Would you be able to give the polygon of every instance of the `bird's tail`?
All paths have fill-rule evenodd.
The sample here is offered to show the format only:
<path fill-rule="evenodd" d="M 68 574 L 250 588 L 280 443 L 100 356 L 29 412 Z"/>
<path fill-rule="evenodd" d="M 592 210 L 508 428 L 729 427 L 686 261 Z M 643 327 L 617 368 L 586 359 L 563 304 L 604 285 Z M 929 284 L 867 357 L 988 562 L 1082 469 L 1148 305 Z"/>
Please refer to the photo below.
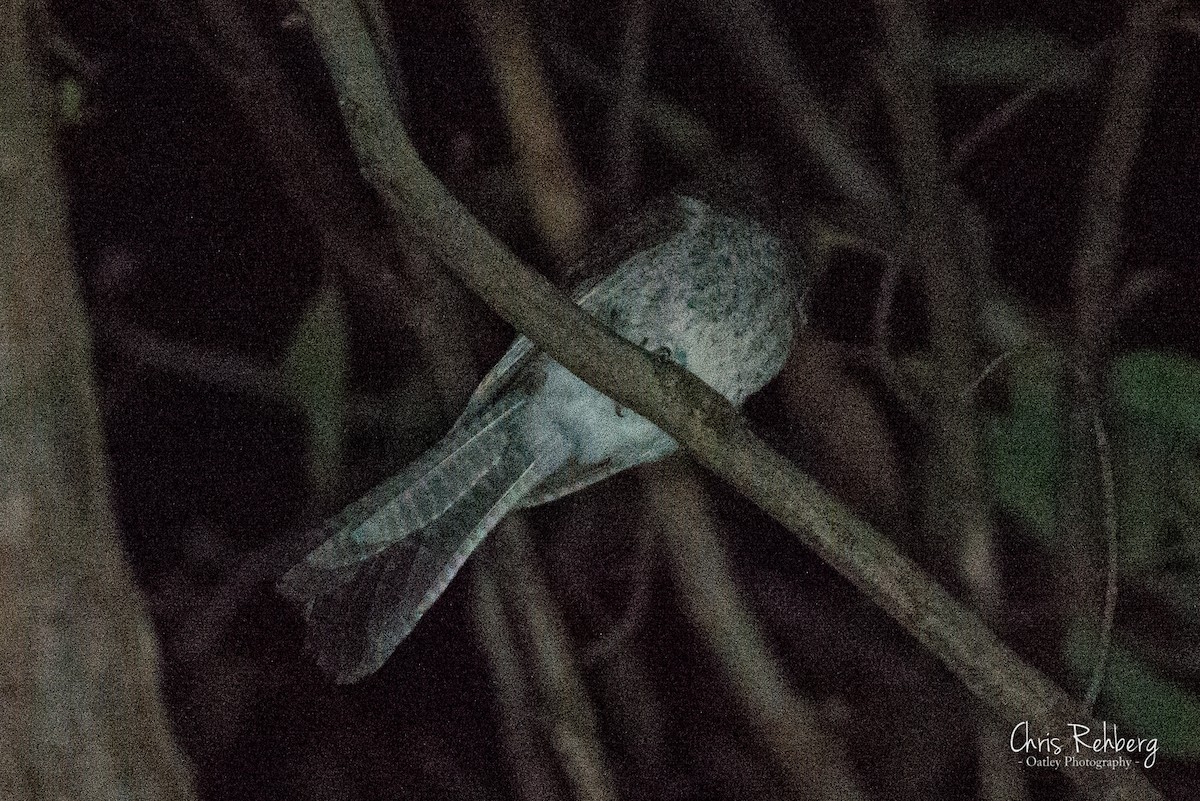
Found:
<path fill-rule="evenodd" d="M 308 626 L 306 644 L 321 667 L 340 683 L 354 682 L 379 668 L 434 602 L 485 535 L 536 485 L 566 461 L 568 448 L 562 437 L 551 431 L 532 437 L 524 397 L 505 397 L 470 421 L 461 422 L 433 449 L 329 522 L 326 529 L 331 536 L 280 579 L 279 591 L 303 604 Z"/>

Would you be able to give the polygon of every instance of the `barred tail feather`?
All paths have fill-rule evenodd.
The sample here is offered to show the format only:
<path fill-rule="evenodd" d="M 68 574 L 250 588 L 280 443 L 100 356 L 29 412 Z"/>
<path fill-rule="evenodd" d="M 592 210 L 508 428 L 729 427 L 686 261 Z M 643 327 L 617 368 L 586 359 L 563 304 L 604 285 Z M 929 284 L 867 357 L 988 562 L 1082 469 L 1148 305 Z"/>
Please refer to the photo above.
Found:
<path fill-rule="evenodd" d="M 503 401 L 454 431 L 428 454 L 329 523 L 334 534 L 280 580 L 280 591 L 304 604 L 308 625 L 306 643 L 320 666 L 340 683 L 356 682 L 382 665 L 447 585 L 480 541 L 529 491 L 566 461 L 569 447 L 555 432 L 548 432 L 533 444 L 526 441 L 523 400 Z"/>
<path fill-rule="evenodd" d="M 307 564 L 327 569 L 354 564 L 386 548 L 389 544 L 426 525 L 444 513 L 497 464 L 506 448 L 518 445 L 525 411 L 525 398 L 517 396 L 505 398 L 473 419 L 459 424 L 440 442 L 397 474 L 345 509 L 325 525 L 332 536 L 308 556 Z"/>

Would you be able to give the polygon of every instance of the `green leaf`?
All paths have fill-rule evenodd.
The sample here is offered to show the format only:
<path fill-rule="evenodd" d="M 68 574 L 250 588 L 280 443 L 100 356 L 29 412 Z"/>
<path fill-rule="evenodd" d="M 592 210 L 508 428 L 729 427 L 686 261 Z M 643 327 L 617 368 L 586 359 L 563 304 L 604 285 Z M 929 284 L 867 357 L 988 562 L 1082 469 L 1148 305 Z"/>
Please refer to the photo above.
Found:
<path fill-rule="evenodd" d="M 1200 442 L 1200 361 L 1161 352 L 1132 352 L 1115 360 L 1108 394 L 1115 408 L 1110 433 L 1118 495 L 1118 518 L 1126 567 L 1133 572 L 1158 569 L 1161 532 L 1167 524 L 1194 525 L 1200 489 L 1190 478 L 1200 474 L 1187 446 Z M 996 499 L 1004 509 L 1026 523 L 1048 542 L 1053 536 L 1054 513 L 1061 475 L 1061 385 L 1056 366 L 1062 355 L 1048 350 L 1018 355 L 1011 363 L 1010 412 L 987 420 L 985 438 Z"/>
<path fill-rule="evenodd" d="M 1120 444 L 1114 450 L 1114 476 L 1118 499 L 1117 519 L 1119 540 L 1121 544 L 1122 574 L 1128 576 L 1151 573 L 1158 568 L 1158 531 L 1164 520 L 1164 510 L 1161 479 L 1161 456 L 1154 444 L 1155 437 L 1143 427 L 1135 427 L 1121 433 L 1114 441 Z"/>
<path fill-rule="evenodd" d="M 931 66 L 935 79 L 946 85 L 1022 86 L 1036 81 L 1043 82 L 1048 78 L 1062 85 L 1071 85 L 1083 80 L 1088 72 L 1087 57 L 1075 47 L 1042 31 L 1005 28 L 947 35 L 937 40 L 933 49 Z"/>
<path fill-rule="evenodd" d="M 1022 521 L 1048 543 L 1054 535 L 1056 499 L 1061 479 L 1060 406 L 1060 383 L 1057 377 L 1055 354 L 1048 352 L 1032 352 L 1015 358 L 1011 364 L 1010 409 L 1008 414 L 992 417 L 985 424 L 985 441 L 994 493 L 1001 507 Z"/>
<path fill-rule="evenodd" d="M 1109 389 L 1109 432 L 1116 484 L 1121 587 L 1134 585 L 1161 594 L 1169 587 L 1194 588 L 1200 580 L 1200 543 L 1196 538 L 1200 472 L 1194 444 L 1200 441 L 1200 362 L 1164 353 L 1142 352 L 1124 355 L 1114 362 Z M 986 445 L 997 502 L 1036 531 L 1046 544 L 1053 545 L 1055 502 L 1061 479 L 1061 430 L 1065 385 L 1061 377 L 1063 354 L 1048 349 L 1015 357 L 1010 366 L 1010 410 L 986 420 Z M 1200 693 L 1159 673 L 1143 654 L 1129 647 L 1114 646 L 1110 652 L 1103 700 L 1113 716 L 1142 736 L 1159 738 L 1161 751 L 1182 758 L 1200 758 Z M 1065 659 L 1082 682 L 1086 680 L 1094 666 L 1095 621 L 1076 621 L 1063 644 Z M 1159 598 L 1167 609 L 1193 602 L 1188 599 Z"/>
<path fill-rule="evenodd" d="M 348 368 L 348 342 L 347 327 L 342 299 L 333 282 L 326 280 L 310 304 L 296 331 L 282 367 L 285 382 L 293 398 L 303 409 L 308 420 L 309 436 L 309 477 L 314 492 L 329 493 L 335 486 L 341 471 Z"/>
<path fill-rule="evenodd" d="M 1181 513 L 1188 515 L 1191 519 L 1200 518 L 1200 462 L 1193 458 L 1182 458 L 1172 468 L 1173 488 L 1173 498 L 1178 503 Z"/>
<path fill-rule="evenodd" d="M 1116 360 L 1111 374 L 1110 395 L 1117 409 L 1120 428 L 1116 432 L 1116 476 L 1120 500 L 1119 523 L 1124 570 L 1131 574 L 1157 572 L 1173 559 L 1169 540 L 1180 540 L 1179 533 L 1194 530 L 1200 497 L 1200 469 L 1191 448 L 1200 438 L 1200 362 L 1183 356 L 1147 351 L 1127 354 Z M 1186 537 L 1172 549 L 1175 556 L 1196 551 L 1200 545 Z"/>
<path fill-rule="evenodd" d="M 1114 645 L 1110 649 L 1102 699 L 1104 704 L 1117 718 L 1135 728 L 1140 736 L 1159 738 L 1159 754 L 1167 753 L 1173 758 L 1188 759 L 1200 758 L 1200 695 L 1177 683 L 1157 674 L 1128 649 Z M 1065 643 L 1065 655 L 1072 670 L 1081 678 L 1090 676 L 1095 662 L 1095 636 L 1092 624 L 1079 620 L 1073 625 Z"/>
<path fill-rule="evenodd" d="M 1161 430 L 1186 434 L 1190 442 L 1200 441 L 1200 362 L 1184 356 L 1160 352 L 1142 351 L 1124 355 L 1115 362 L 1112 377 L 1112 389 L 1115 398 L 1125 413 Z"/>
<path fill-rule="evenodd" d="M 58 114 L 59 120 L 67 126 L 77 126 L 83 123 L 84 89 L 78 80 L 70 76 L 65 76 L 57 82 Z"/>

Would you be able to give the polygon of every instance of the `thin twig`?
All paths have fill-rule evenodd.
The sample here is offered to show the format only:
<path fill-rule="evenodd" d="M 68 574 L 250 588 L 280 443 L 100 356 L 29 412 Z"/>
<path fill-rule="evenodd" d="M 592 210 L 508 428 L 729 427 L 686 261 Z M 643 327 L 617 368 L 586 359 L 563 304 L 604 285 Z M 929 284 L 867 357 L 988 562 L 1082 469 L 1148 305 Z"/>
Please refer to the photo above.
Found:
<path fill-rule="evenodd" d="M 102 329 L 112 347 L 126 363 L 138 369 L 152 369 L 183 377 L 203 385 L 250 394 L 268 400 L 279 400 L 286 397 L 286 388 L 278 373 L 269 362 L 245 356 L 232 349 L 209 346 L 171 340 L 121 317 L 112 316 L 102 322 Z"/>
<path fill-rule="evenodd" d="M 758 87 L 772 97 L 785 124 L 785 131 L 798 151 L 810 153 L 831 185 L 861 211 L 856 220 L 875 240 L 889 241 L 899 221 L 898 208 L 892 193 L 878 168 L 842 131 L 811 85 L 802 62 L 794 56 L 782 33 L 785 27 L 763 0 L 693 0 L 692 4 L 715 35 L 725 40 L 727 51 L 741 61 L 740 65 Z"/>
<path fill-rule="evenodd" d="M 923 473 L 923 521 L 928 541 L 952 546 L 958 573 L 968 588 L 972 603 L 989 622 L 1002 619 L 1003 596 L 995 563 L 996 544 L 984 478 L 979 422 L 974 408 L 960 402 L 962 389 L 970 383 L 978 352 L 980 287 L 970 266 L 969 223 L 951 183 L 951 173 L 939 135 L 929 64 L 929 32 L 920 5 L 903 0 L 876 0 L 887 45 L 888 64 L 880 73 L 896 135 L 905 200 L 911 217 L 910 261 L 920 260 L 922 284 L 928 309 L 930 346 L 936 360 L 937 384 L 932 397 L 928 452 Z M 1020 793 L 1023 782 L 1014 763 L 999 756 L 995 747 L 1001 725 L 992 719 L 979 720 L 977 748 L 982 798 L 993 801 Z M 947 522 L 954 539 L 945 539 Z"/>
<path fill-rule="evenodd" d="M 227 0 L 202 0 L 200 6 L 207 32 L 185 12 L 179 0 L 156 0 L 156 11 L 173 33 L 183 39 L 201 62 L 224 85 L 277 176 L 284 195 L 301 219 L 315 231 L 324 257 L 340 272 L 343 286 L 357 303 L 370 309 L 370 317 L 398 335 L 408 327 L 411 293 L 405 282 L 386 268 L 395 258 L 371 226 L 352 195 L 347 176 L 330 167 L 330 162 L 285 74 L 255 32 L 243 4 Z"/>
<path fill-rule="evenodd" d="M 791 689 L 777 658 L 773 656 L 734 578 L 697 479 L 685 463 L 673 459 L 652 473 L 651 486 L 656 501 L 651 505 L 668 542 L 666 548 L 681 596 L 696 627 L 719 660 L 745 710 L 755 737 L 762 742 L 777 771 L 795 797 L 847 801 L 868 798 L 852 766 L 811 703 Z"/>
<path fill-rule="evenodd" d="M 49 55 L 72 73 L 90 84 L 96 84 L 101 78 L 103 74 L 103 67 L 101 63 L 85 54 L 74 42 L 57 32 L 52 32 L 44 39 L 44 45 Z"/>
<path fill-rule="evenodd" d="M 1076 702 L 1002 643 L 989 628 L 886 539 L 829 496 L 785 458 L 766 445 L 726 400 L 689 372 L 632 345 L 588 315 L 490 235 L 421 163 L 390 101 L 382 74 L 361 21 L 339 0 L 302 0 L 336 91 L 349 135 L 364 170 L 400 222 L 496 311 L 568 369 L 621 404 L 647 417 L 692 453 L 694 457 L 784 525 L 894 617 L 927 648 L 940 657 L 976 697 L 1009 720 L 1029 720 L 1031 729 L 1066 731 L 1070 722 L 1099 727 Z M 1149 800 L 1161 798 L 1139 770 L 1117 772 L 1073 771 L 1068 777 L 1096 798 Z"/>
<path fill-rule="evenodd" d="M 655 648 L 622 648 L 611 658 L 599 664 L 593 673 L 606 715 L 628 761 L 622 760 L 621 772 L 628 786 L 632 777 L 637 777 L 641 798 L 693 797 L 699 794 L 687 792 L 688 782 L 681 767 L 672 759 L 678 723 L 669 716 L 656 681 L 664 675 Z"/>
<path fill-rule="evenodd" d="M 1088 711 L 1093 709 L 1103 688 L 1111 646 L 1117 600 L 1120 557 L 1119 551 L 1115 480 L 1110 446 L 1100 414 L 1093 412 L 1093 426 L 1101 487 L 1102 515 L 1107 555 L 1106 588 L 1095 662 L 1085 701 Z"/>
<path fill-rule="evenodd" d="M 1143 303 L 1152 297 L 1166 286 L 1170 276 L 1166 270 L 1150 268 L 1137 271 L 1126 280 L 1118 290 L 1113 301 L 1112 320 L 1113 325 L 1123 321 Z"/>
<path fill-rule="evenodd" d="M 642 102 L 649 51 L 649 33 L 654 4 L 654 0 L 624 0 L 624 26 L 621 43 L 616 96 L 612 105 L 609 123 L 609 133 L 612 168 L 611 190 L 613 202 L 621 207 L 627 206 L 632 200 L 637 181 L 640 156 L 639 145 L 640 138 L 636 123 L 638 107 Z"/>
<path fill-rule="evenodd" d="M 656 95 L 646 94 L 638 99 L 635 110 L 644 125 L 669 152 L 697 172 L 707 169 L 720 172 L 726 161 L 717 138 L 695 114 L 678 103 Z M 620 92 L 618 79 L 610 76 L 582 54 L 563 43 L 552 41 L 546 46 L 554 68 L 570 80 L 615 100 Z"/>
<path fill-rule="evenodd" d="M 1098 576 L 1091 561 L 1078 556 L 1093 552 L 1094 511 L 1092 447 L 1107 444 L 1100 421 L 1101 398 L 1106 379 L 1112 327 L 1112 303 L 1124 229 L 1124 207 L 1134 163 L 1139 153 L 1159 51 L 1159 19 L 1172 4 L 1171 0 L 1152 0 L 1129 4 L 1124 27 L 1118 38 L 1105 117 L 1094 149 L 1085 184 L 1079 249 L 1071 271 L 1071 287 L 1075 306 L 1072 354 L 1075 366 L 1068 444 L 1069 472 L 1063 491 L 1063 550 L 1072 584 L 1063 588 L 1064 601 L 1076 598 L 1081 587 L 1089 587 Z M 1115 551 L 1110 541 L 1104 607 L 1101 617 L 1101 640 L 1111 637 L 1110 603 L 1115 604 Z M 1087 696 L 1089 708 L 1101 688 L 1108 648 L 1104 647 L 1099 653 Z M 1104 475 L 1107 458 L 1100 456 L 1101 490 L 1108 491 L 1109 476 Z M 1102 520 L 1107 537 L 1115 538 L 1115 527 Z"/>
<path fill-rule="evenodd" d="M 969 591 L 970 600 L 988 622 L 1002 622 L 1004 597 L 996 564 L 996 543 L 984 476 L 980 424 L 974 408 L 961 402 L 963 388 L 969 386 L 979 350 L 981 284 L 971 261 L 979 262 L 980 238 L 972 237 L 973 225 L 953 185 L 952 174 L 939 133 L 932 78 L 928 71 L 930 35 L 922 4 L 906 0 L 876 0 L 889 54 L 888 69 L 881 74 L 897 136 L 904 193 L 912 220 L 911 250 L 924 266 L 921 275 L 928 311 L 930 345 L 936 359 L 937 380 L 931 407 L 930 445 L 924 472 L 924 523 L 928 540 L 953 547 L 957 571 Z M 993 801 L 1022 797 L 1025 783 L 1016 763 L 1001 756 L 995 744 L 1003 739 L 1003 724 L 981 716 L 977 721 L 976 747 L 981 798 Z M 955 534 L 952 540 L 942 539 L 947 521 Z"/>
<path fill-rule="evenodd" d="M 492 565 L 481 559 L 473 574 L 474 614 L 479 640 L 483 644 L 493 675 L 493 680 L 501 717 L 501 740 L 508 757 L 511 779 L 518 796 L 525 801 L 550 801 L 561 797 L 560 783 L 556 780 L 545 751 L 533 735 L 537 725 L 535 711 L 537 706 L 506 616 Z"/>
<path fill-rule="evenodd" d="M 1131 6 L 1125 29 L 1118 42 L 1105 120 L 1095 147 L 1085 186 L 1079 250 L 1072 268 L 1071 282 L 1076 304 L 1075 325 L 1075 358 L 1080 370 L 1081 399 L 1092 409 L 1102 380 L 1102 363 L 1107 356 L 1110 323 L 1108 317 L 1123 229 L 1123 208 L 1133 164 L 1139 151 L 1159 48 L 1156 20 L 1171 0 L 1159 0 Z"/>
<path fill-rule="evenodd" d="M 968 403 L 989 376 L 1005 362 L 1028 346 L 1024 346 L 1006 351 L 993 358 L 970 384 L 963 388 L 959 396 L 960 403 Z"/>
<path fill-rule="evenodd" d="M 560 264 L 573 263 L 580 253 L 589 223 L 590 212 L 579 178 L 570 158 L 568 146 L 534 46 L 527 18 L 517 0 L 468 0 L 467 5 L 478 36 L 489 59 L 493 78 L 506 119 L 525 196 L 541 235 Z"/>
<path fill-rule="evenodd" d="M 215 588 L 204 597 L 198 600 L 185 616 L 171 645 L 173 655 L 179 664 L 194 664 L 215 647 L 221 643 L 237 617 L 252 601 L 263 585 L 274 582 L 307 553 L 324 541 L 327 535 L 323 528 L 317 526 L 278 538 L 256 549 L 239 560 L 237 567 Z"/>
<path fill-rule="evenodd" d="M 896 296 L 903 273 L 903 263 L 891 249 L 836 225 L 819 221 L 810 227 L 810 235 L 805 237 L 810 246 L 811 258 L 805 263 L 819 270 L 828 263 L 831 251 L 842 250 L 859 253 L 879 261 L 884 267 L 877 300 L 872 309 L 871 327 L 873 343 L 868 353 L 852 346 L 844 349 L 842 354 L 861 368 L 869 371 L 881 381 L 887 391 L 901 406 L 910 419 L 923 429 L 929 425 L 929 413 L 923 401 L 909 386 L 891 353 L 891 339 L 890 322 Z M 814 283 L 820 283 L 820 276 L 814 276 Z"/>
<path fill-rule="evenodd" d="M 978 423 L 973 409 L 959 402 L 963 388 L 970 385 L 978 353 L 979 292 L 962 246 L 967 225 L 952 190 L 948 166 L 939 140 L 931 77 L 928 73 L 928 35 L 925 22 L 915 6 L 903 0 L 877 0 L 888 49 L 888 63 L 879 70 L 895 132 L 905 199 L 911 219 L 910 254 L 919 254 L 922 283 L 928 309 L 930 346 L 936 360 L 937 384 L 932 397 L 929 453 L 924 478 L 924 518 L 930 543 L 953 542 L 958 548 L 959 571 L 972 589 L 973 601 L 981 608 L 991 608 L 998 594 L 993 563 L 994 539 L 984 486 Z M 948 520 L 955 540 L 946 540 Z"/>
<path fill-rule="evenodd" d="M 890 359 L 890 319 L 896 296 L 903 273 L 902 260 L 884 253 L 884 271 L 880 281 L 878 298 L 872 312 L 872 330 L 875 347 L 880 351 L 882 357 Z"/>
<path fill-rule="evenodd" d="M 1095 75 L 1100 65 L 1113 53 L 1114 40 L 1106 40 L 1090 51 L 1082 65 L 1082 69 L 1069 71 L 1051 71 L 1041 77 L 990 114 L 971 133 L 964 137 L 955 145 L 949 160 L 950 171 L 959 173 L 982 148 L 1030 108 L 1036 102 L 1048 94 L 1085 83 Z"/>
<path fill-rule="evenodd" d="M 529 672 L 540 703 L 539 718 L 549 742 L 578 799 L 585 801 L 604 801 L 618 798 L 600 739 L 598 717 L 574 658 L 560 610 L 553 601 L 529 539 L 523 518 L 508 518 L 491 536 L 502 555 L 497 561 L 509 591 L 504 598 L 517 629 L 517 636 L 529 665 Z"/>
<path fill-rule="evenodd" d="M 888 41 L 888 61 L 880 63 L 877 72 L 886 94 L 895 135 L 911 229 L 909 254 L 918 254 L 924 291 L 929 305 L 930 339 L 945 389 L 941 403 L 946 409 L 969 379 L 974 363 L 977 310 L 976 293 L 961 250 L 961 231 L 965 226 L 950 190 L 950 174 L 938 135 L 930 78 L 923 66 L 927 60 L 927 38 L 923 22 L 909 4 L 900 0 L 877 0 Z"/>
<path fill-rule="evenodd" d="M 882 252 L 885 268 L 880 283 L 879 296 L 872 312 L 872 325 L 874 344 L 874 367 L 887 389 L 914 422 L 926 429 L 930 423 L 930 413 L 922 399 L 910 389 L 903 375 L 897 367 L 891 351 L 890 319 L 892 310 L 904 269 L 904 261 L 888 253 Z"/>
<path fill-rule="evenodd" d="M 616 650 L 630 641 L 643 621 L 651 596 L 654 584 L 654 570 L 658 554 L 655 539 L 648 531 L 642 531 L 637 534 L 638 543 L 636 561 L 632 570 L 631 589 L 628 602 L 619 622 L 593 642 L 583 649 L 580 659 L 585 666 L 591 667 L 597 665 Z"/>

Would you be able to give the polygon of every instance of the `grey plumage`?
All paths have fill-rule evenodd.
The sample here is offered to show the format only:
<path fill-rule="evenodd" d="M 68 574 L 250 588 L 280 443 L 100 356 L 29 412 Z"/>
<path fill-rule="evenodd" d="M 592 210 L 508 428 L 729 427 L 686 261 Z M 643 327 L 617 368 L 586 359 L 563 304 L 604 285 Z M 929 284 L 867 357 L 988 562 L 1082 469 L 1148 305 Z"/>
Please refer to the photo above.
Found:
<path fill-rule="evenodd" d="M 325 525 L 329 537 L 281 579 L 280 591 L 302 603 L 309 626 L 307 644 L 321 666 L 340 682 L 355 681 L 375 671 L 409 633 L 485 535 L 510 510 L 548 502 L 629 467 L 663 457 L 676 449 L 675 441 L 644 418 L 588 386 L 521 336 L 480 384 L 457 423 L 437 446 Z M 689 197 L 672 197 L 654 204 L 601 240 L 584 259 L 583 269 L 597 272 L 574 294 L 577 303 L 631 342 L 671 357 L 738 405 L 774 377 L 782 365 L 792 339 L 796 301 L 791 260 L 783 243 L 758 224 Z"/>

